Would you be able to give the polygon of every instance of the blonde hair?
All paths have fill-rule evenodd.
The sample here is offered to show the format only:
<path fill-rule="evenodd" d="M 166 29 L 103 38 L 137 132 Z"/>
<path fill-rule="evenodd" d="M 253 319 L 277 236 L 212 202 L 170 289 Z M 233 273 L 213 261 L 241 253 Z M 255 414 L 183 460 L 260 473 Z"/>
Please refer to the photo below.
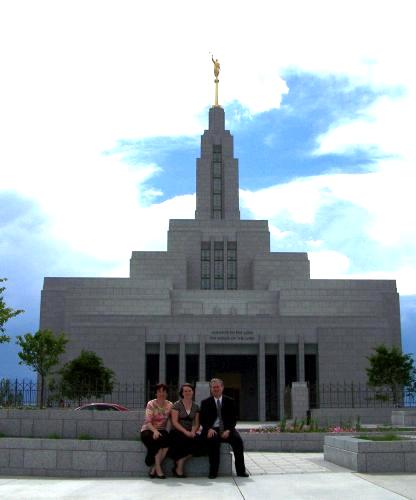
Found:
<path fill-rule="evenodd" d="M 224 383 L 222 379 L 216 378 L 212 378 L 209 383 L 209 385 L 211 388 L 214 383 L 218 383 L 223 387 L 224 387 Z"/>

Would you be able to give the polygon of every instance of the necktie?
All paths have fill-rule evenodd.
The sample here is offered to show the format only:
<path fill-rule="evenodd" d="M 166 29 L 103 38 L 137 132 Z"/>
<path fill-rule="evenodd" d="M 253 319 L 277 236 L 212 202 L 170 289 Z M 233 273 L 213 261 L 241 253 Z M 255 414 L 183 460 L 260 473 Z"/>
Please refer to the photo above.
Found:
<path fill-rule="evenodd" d="M 216 402 L 217 410 L 217 415 L 219 423 L 219 429 L 221 433 L 224 431 L 224 425 L 221 412 L 221 404 L 219 399 L 218 398 Z"/>

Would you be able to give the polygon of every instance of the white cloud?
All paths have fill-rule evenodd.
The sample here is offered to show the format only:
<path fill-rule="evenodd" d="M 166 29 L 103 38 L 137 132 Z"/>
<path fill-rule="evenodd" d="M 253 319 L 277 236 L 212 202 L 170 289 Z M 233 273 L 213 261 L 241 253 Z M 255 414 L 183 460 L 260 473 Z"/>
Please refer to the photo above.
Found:
<path fill-rule="evenodd" d="M 333 201 L 328 186 L 319 177 L 302 179 L 297 179 L 288 183 L 274 186 L 256 191 L 240 190 L 240 200 L 243 206 L 251 211 L 254 218 L 263 219 L 273 219 L 279 217 L 286 217 L 292 221 L 299 224 L 311 224 L 314 220 L 317 212 L 324 204 L 329 204 Z"/>
<path fill-rule="evenodd" d="M 310 248 L 311 274 L 315 278 L 397 279 L 399 292 L 403 294 L 416 294 L 416 267 L 414 257 L 416 253 L 416 229 L 413 216 L 416 211 L 416 200 L 413 194 L 415 182 L 415 168 L 401 160 L 381 160 L 371 173 L 359 174 L 329 174 L 300 179 L 256 191 L 241 190 L 241 203 L 256 218 L 270 219 L 271 233 L 274 246 L 280 249 L 284 237 L 292 236 L 291 245 L 295 244 L 298 250 Z M 373 241 L 379 253 L 386 252 L 385 262 L 372 262 L 371 255 L 363 255 L 364 247 Z M 363 263 L 363 256 L 369 271 L 357 273 L 352 270 L 357 267 L 356 261 Z M 310 234 L 319 235 L 319 240 L 311 239 Z M 358 208 L 361 212 L 359 217 L 353 208 Z"/>
<path fill-rule="evenodd" d="M 398 263 L 392 265 L 394 266 L 391 270 L 377 269 L 371 271 L 356 273 L 350 271 L 351 259 L 340 252 L 329 250 L 315 251 L 308 252 L 310 263 L 312 279 L 346 279 L 369 280 L 395 280 L 397 284 L 397 289 L 400 294 L 405 295 L 414 295 L 416 292 L 416 271 L 415 267 L 409 266 L 403 266 Z"/>
<path fill-rule="evenodd" d="M 316 279 L 337 279 L 345 276 L 349 269 L 350 263 L 350 259 L 345 255 L 339 252 L 331 250 L 324 250 L 320 251 L 311 251 L 307 253 L 310 261 L 311 271 L 311 278 Z"/>
<path fill-rule="evenodd" d="M 380 98 L 354 122 L 337 124 L 319 141 L 317 153 L 348 151 L 359 146 L 371 146 L 398 159 L 379 161 L 372 172 L 358 176 L 337 174 L 301 179 L 255 192 L 241 191 L 241 201 L 256 218 L 271 219 L 272 236 L 281 241 L 292 234 L 278 223 L 282 218 L 299 225 L 313 225 L 318 213 L 343 201 L 362 208 L 369 216 L 368 236 L 386 246 L 415 245 L 413 188 L 415 179 L 414 168 L 413 111 L 415 103 L 416 74 L 412 63 L 416 36 L 414 28 L 414 3 L 410 0 L 368 2 L 301 1 L 212 1 L 209 6 L 188 0 L 147 2 L 125 1 L 41 1 L 3 2 L 0 7 L 0 36 L 2 77 L 0 81 L 0 189 L 14 191 L 35 201 L 48 219 L 50 236 L 69 243 L 75 250 L 100 258 L 118 261 L 121 254 L 134 248 L 148 249 L 165 245 L 167 219 L 177 213 L 193 217 L 193 196 L 178 197 L 160 204 L 149 205 L 159 193 L 146 184 L 159 169 L 154 163 L 130 169 L 117 158 L 102 158 L 102 151 L 113 148 L 119 139 L 166 135 L 173 136 L 198 134 L 207 126 L 205 109 L 213 99 L 213 75 L 209 52 L 221 59 L 220 103 L 237 100 L 252 114 L 278 107 L 287 87 L 281 76 L 287 68 L 319 74 L 347 76 L 353 84 L 371 85 L 378 90 L 396 84 L 404 90 L 400 98 Z"/>
<path fill-rule="evenodd" d="M 220 59 L 222 70 L 220 76 L 220 102 L 239 101 L 253 113 L 279 106 L 281 95 L 288 90 L 279 73 L 288 67 L 327 74 L 341 74 L 379 86 L 398 83 L 410 89 L 415 79 L 411 63 L 415 36 L 412 19 L 413 5 L 411 1 L 378 1 L 377 5 L 355 1 L 342 3 L 322 0 L 285 2 L 261 0 L 257 2 L 213 0 L 208 8 L 202 4 L 183 0 L 175 3 L 161 0 L 154 2 L 119 1 L 61 2 L 41 1 L 1 4 L 0 46 L 10 49 L 2 51 L 1 109 L 9 128 L 26 136 L 46 134 L 52 141 L 61 135 L 80 148 L 85 137 L 98 148 L 111 146 L 117 138 L 200 133 L 202 124 L 200 111 L 213 100 L 213 77 L 209 52 Z"/>
<path fill-rule="evenodd" d="M 416 92 L 410 88 L 404 95 L 393 97 L 384 96 L 379 98 L 366 109 L 361 111 L 361 117 L 350 121 L 348 123 L 334 124 L 330 131 L 318 138 L 318 147 L 315 154 L 344 153 L 355 149 L 373 147 L 377 149 L 378 154 L 397 155 L 402 159 L 415 162 L 416 158 L 416 144 L 414 140 L 414 109 L 416 109 Z"/>
<path fill-rule="evenodd" d="M 306 243 L 308 247 L 312 248 L 313 249 L 317 249 L 323 246 L 324 242 L 323 240 L 308 240 Z"/>
<path fill-rule="evenodd" d="M 341 201 L 363 208 L 368 214 L 368 237 L 385 246 L 395 246 L 409 243 L 416 246 L 416 227 L 414 223 L 414 214 L 416 210 L 416 201 L 413 194 L 416 177 L 416 171 L 413 165 L 397 160 L 382 160 L 373 172 L 362 174 L 329 174 L 299 179 L 256 191 L 240 190 L 242 204 L 252 212 L 254 218 L 273 219 L 283 218 L 297 224 L 313 224 L 319 211 L 334 206 Z"/>
<path fill-rule="evenodd" d="M 271 238 L 272 238 L 276 241 L 282 240 L 286 238 L 291 235 L 291 231 L 282 231 L 274 224 L 270 222 L 269 223 L 269 229 Z"/>

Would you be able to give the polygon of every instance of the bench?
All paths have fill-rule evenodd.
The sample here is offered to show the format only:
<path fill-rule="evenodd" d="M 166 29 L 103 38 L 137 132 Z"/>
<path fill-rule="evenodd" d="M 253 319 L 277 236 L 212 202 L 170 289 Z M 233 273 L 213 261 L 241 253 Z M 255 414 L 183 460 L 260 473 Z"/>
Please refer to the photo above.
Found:
<path fill-rule="evenodd" d="M 114 440 L 46 439 L 42 438 L 5 437 L 0 439 L 0 475 L 16 476 L 91 477 L 146 477 L 149 469 L 144 462 L 146 449 L 140 441 Z M 190 477 L 207 476 L 209 469 L 208 457 L 192 457 L 185 465 L 186 474 Z M 228 476 L 232 475 L 232 459 L 229 445 L 222 443 L 219 476 Z M 167 476 L 172 476 L 173 461 L 169 458 L 164 461 L 164 471 Z"/>

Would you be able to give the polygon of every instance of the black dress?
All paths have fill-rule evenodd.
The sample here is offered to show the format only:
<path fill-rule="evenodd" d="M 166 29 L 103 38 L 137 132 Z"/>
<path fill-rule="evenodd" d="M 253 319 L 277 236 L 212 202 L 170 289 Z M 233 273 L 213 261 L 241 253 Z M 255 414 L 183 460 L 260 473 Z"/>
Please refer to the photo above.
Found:
<path fill-rule="evenodd" d="M 199 437 L 190 438 L 178 430 L 173 427 L 170 433 L 170 443 L 169 454 L 175 461 L 189 455 L 194 455 L 198 454 L 198 449 L 201 444 Z M 193 401 L 191 409 L 188 414 L 181 399 L 173 405 L 172 410 L 176 410 L 178 413 L 178 423 L 187 430 L 191 432 L 196 416 L 200 410 L 198 405 Z"/>

